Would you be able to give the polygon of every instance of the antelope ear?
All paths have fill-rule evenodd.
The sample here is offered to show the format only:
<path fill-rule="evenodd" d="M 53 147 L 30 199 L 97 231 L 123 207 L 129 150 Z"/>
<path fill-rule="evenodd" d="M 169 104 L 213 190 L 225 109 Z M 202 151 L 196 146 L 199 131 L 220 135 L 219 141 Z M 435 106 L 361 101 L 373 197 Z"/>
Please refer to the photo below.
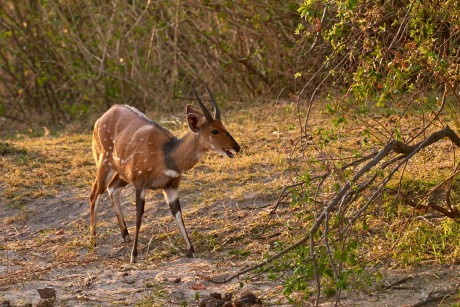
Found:
<path fill-rule="evenodd" d="M 187 116 L 192 113 L 203 116 L 203 114 L 200 110 L 196 108 L 191 105 L 187 105 L 186 110 L 186 112 Z"/>
<path fill-rule="evenodd" d="M 200 128 L 202 124 L 202 120 L 203 116 L 202 113 L 190 105 L 188 105 L 187 108 L 187 118 L 188 124 L 192 132 L 197 133 L 200 131 Z"/>

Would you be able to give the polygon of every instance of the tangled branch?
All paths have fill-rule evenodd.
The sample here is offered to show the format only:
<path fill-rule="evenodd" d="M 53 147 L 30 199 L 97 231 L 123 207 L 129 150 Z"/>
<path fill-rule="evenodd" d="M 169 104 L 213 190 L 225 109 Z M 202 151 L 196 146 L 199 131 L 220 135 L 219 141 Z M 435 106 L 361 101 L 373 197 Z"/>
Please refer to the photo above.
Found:
<path fill-rule="evenodd" d="M 354 174 L 352 178 L 342 186 L 336 194 L 327 201 L 324 208 L 304 237 L 280 252 L 253 266 L 219 280 L 201 275 L 200 276 L 211 282 L 220 284 L 227 283 L 235 278 L 265 266 L 307 242 L 310 242 L 310 246 L 311 260 L 315 262 L 314 252 L 315 242 L 314 238 L 323 223 L 325 224 L 325 232 L 323 237 L 326 241 L 327 250 L 330 254 L 330 249 L 327 242 L 327 234 L 329 227 L 330 215 L 340 207 L 344 208 L 348 206 L 353 202 L 357 200 L 357 195 L 366 189 L 370 188 L 374 182 L 377 176 L 374 174 L 362 183 L 359 183 L 362 178 L 369 174 L 376 167 L 378 172 L 390 167 L 393 167 L 389 172 L 377 186 L 374 186 L 374 191 L 367 201 L 349 220 L 347 228 L 351 227 L 356 221 L 374 201 L 397 171 L 413 157 L 423 149 L 447 137 L 455 146 L 460 147 L 460 138 L 451 128 L 447 126 L 443 129 L 435 132 L 416 144 L 411 145 L 395 140 L 390 142 L 379 151 L 365 157 L 352 162 L 345 166 L 361 164 L 364 160 L 370 160 Z M 291 188 L 304 182 L 283 189 L 272 213 L 285 196 L 287 191 Z M 396 158 L 390 159 L 386 162 L 382 161 L 392 153 L 399 154 Z M 460 218 L 458 211 L 448 211 L 451 217 Z M 316 273 L 318 292 L 320 286 L 319 282 L 320 276 Z M 315 177 L 315 179 L 328 176 L 328 173 L 321 176 Z M 336 273 L 336 267 L 332 260 L 331 263 Z M 448 179 L 459 173 L 458 171 Z M 443 213 L 444 211 L 437 210 Z"/>

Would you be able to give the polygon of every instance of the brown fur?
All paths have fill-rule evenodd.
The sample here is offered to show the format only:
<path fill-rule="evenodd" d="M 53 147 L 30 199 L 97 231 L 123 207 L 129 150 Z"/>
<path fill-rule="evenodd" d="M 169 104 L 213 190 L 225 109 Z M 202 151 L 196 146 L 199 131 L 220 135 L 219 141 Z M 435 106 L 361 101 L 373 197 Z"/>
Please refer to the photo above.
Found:
<path fill-rule="evenodd" d="M 139 111 L 129 106 L 115 105 L 98 119 L 94 127 L 92 149 L 97 168 L 96 178 L 94 182 L 90 199 L 90 223 L 91 239 L 95 245 L 95 212 L 99 197 L 108 188 L 112 203 L 116 210 L 119 226 L 125 241 L 130 240 L 124 219 L 120 207 L 119 195 L 122 188 L 128 184 L 134 184 L 136 191 L 136 233 L 131 261 L 135 261 L 137 254 L 137 240 L 144 204 L 145 189 L 163 189 L 166 193 L 178 188 L 181 174 L 191 169 L 203 154 L 211 148 L 225 155 L 231 149 L 239 152 L 239 146 L 219 120 L 215 119 L 208 121 L 199 110 L 191 106 L 187 106 L 187 117 L 191 131 L 178 140 L 172 133 L 151 120 Z M 186 228 L 177 216 L 180 207 L 179 202 L 169 202 L 171 209 L 181 227 Z M 190 247 L 186 255 L 193 254 L 193 248 L 188 240 L 188 236 L 183 233 L 185 241 Z"/>

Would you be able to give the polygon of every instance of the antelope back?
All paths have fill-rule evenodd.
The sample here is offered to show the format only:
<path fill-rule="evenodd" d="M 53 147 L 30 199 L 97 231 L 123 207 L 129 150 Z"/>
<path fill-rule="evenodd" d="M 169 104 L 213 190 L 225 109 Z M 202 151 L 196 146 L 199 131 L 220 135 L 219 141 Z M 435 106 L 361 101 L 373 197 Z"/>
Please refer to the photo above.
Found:
<path fill-rule="evenodd" d="M 93 142 L 93 151 L 98 167 L 107 166 L 117 171 L 124 180 L 130 182 L 136 182 L 138 178 L 147 172 L 152 176 L 161 176 L 165 168 L 163 148 L 164 144 L 174 137 L 172 133 L 166 129 L 160 126 L 136 109 L 128 106 L 115 105 L 100 118 L 95 124 Z"/>

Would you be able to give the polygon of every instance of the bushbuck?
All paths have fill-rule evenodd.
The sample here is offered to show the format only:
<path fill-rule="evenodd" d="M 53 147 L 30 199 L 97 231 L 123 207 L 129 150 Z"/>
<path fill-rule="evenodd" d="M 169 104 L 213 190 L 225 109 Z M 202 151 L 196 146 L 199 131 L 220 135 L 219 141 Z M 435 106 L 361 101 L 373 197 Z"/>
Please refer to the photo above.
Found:
<path fill-rule="evenodd" d="M 130 183 L 135 187 L 136 203 L 136 221 L 133 248 L 131 254 L 131 262 L 136 262 L 138 242 L 145 202 L 145 193 L 147 189 L 161 189 L 186 243 L 186 257 L 195 257 L 195 252 L 189 238 L 183 221 L 178 194 L 179 183 L 183 173 L 194 167 L 204 153 L 211 149 L 230 158 L 235 157 L 232 151 L 239 152 L 240 146 L 222 124 L 220 111 L 210 89 L 206 86 L 215 112 L 213 117 L 203 103 L 193 87 L 192 88 L 200 109 L 187 104 L 186 115 L 190 131 L 180 138 L 175 137 L 171 132 L 150 119 L 144 114 L 135 108 L 127 105 L 114 105 L 96 121 L 93 132 L 92 149 L 97 168 L 96 177 L 93 184 L 90 199 L 90 235 L 92 244 L 96 246 L 96 211 L 103 193 L 107 189 L 112 205 L 115 210 L 121 234 L 125 242 L 131 241 L 120 205 L 120 198 L 121 190 Z"/>

